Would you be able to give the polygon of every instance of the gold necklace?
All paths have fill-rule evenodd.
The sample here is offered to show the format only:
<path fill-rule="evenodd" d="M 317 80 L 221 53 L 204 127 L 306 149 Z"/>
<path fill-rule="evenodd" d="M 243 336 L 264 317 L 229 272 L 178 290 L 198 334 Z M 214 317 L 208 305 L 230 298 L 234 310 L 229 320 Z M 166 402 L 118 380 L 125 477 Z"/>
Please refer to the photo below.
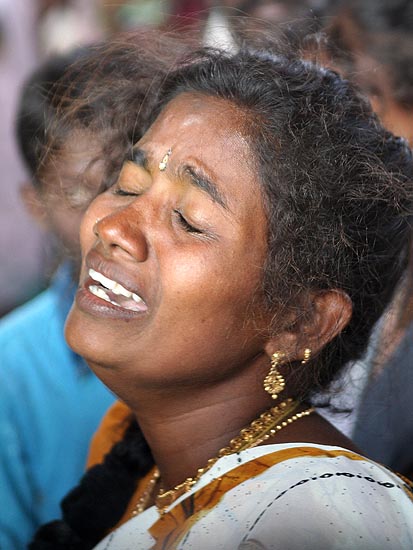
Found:
<path fill-rule="evenodd" d="M 290 398 L 285 401 L 263 413 L 247 427 L 242 429 L 239 435 L 234 438 L 230 441 L 229 445 L 221 449 L 215 457 L 209 459 L 207 463 L 203 468 L 199 468 L 195 476 L 186 478 L 182 483 L 167 491 L 160 489 L 158 494 L 155 498 L 155 503 L 158 510 L 161 515 L 165 513 L 166 509 L 178 498 L 187 492 L 199 481 L 203 474 L 209 470 L 220 458 L 255 447 L 267 440 L 288 425 L 301 418 L 310 415 L 314 410 L 312 407 L 303 411 L 288 416 L 298 408 L 301 403 Z M 144 511 L 152 495 L 154 489 L 160 478 L 160 473 L 157 467 L 154 472 L 145 490 L 134 509 L 131 515 L 135 516 Z"/>
<path fill-rule="evenodd" d="M 157 467 L 155 467 L 154 472 L 149 481 L 145 490 L 139 499 L 131 514 L 132 518 L 133 517 L 141 513 L 145 510 L 154 490 L 154 489 L 160 478 L 160 473 Z"/>

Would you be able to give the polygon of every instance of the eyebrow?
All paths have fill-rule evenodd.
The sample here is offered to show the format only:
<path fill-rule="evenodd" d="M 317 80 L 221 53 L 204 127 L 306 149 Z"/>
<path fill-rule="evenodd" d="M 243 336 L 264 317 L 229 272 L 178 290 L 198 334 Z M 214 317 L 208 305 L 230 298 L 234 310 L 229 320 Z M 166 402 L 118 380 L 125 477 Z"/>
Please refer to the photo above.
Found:
<path fill-rule="evenodd" d="M 215 183 L 210 180 L 204 173 L 196 169 L 192 166 L 184 165 L 182 169 L 183 173 L 189 176 L 191 183 L 200 189 L 206 192 L 211 197 L 213 201 L 221 205 L 224 209 L 229 210 L 228 204 L 225 198 L 219 191 Z"/>
<path fill-rule="evenodd" d="M 201 171 L 189 165 L 183 165 L 179 171 L 184 175 L 189 176 L 190 181 L 193 185 L 207 193 L 211 197 L 213 201 L 221 205 L 224 209 L 229 210 L 228 204 L 226 199 L 219 191 L 215 183 L 208 178 L 203 171 Z M 147 154 L 141 148 L 133 147 L 128 154 L 128 160 L 137 166 L 149 171 L 149 160 Z"/>
<path fill-rule="evenodd" d="M 148 158 L 144 150 L 134 147 L 129 152 L 127 160 L 128 160 L 137 166 L 142 168 L 146 170 L 148 170 L 149 163 Z"/>

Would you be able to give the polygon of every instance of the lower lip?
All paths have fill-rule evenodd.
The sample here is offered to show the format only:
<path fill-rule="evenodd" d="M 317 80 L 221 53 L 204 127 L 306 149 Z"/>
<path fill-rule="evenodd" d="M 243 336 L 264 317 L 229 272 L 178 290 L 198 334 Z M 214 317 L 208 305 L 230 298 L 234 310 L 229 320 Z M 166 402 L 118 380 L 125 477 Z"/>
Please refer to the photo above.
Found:
<path fill-rule="evenodd" d="M 75 303 L 78 308 L 84 312 L 97 317 L 111 318 L 114 319 L 129 320 L 138 318 L 146 314 L 146 311 L 138 311 L 128 310 L 114 305 L 94 295 L 85 287 L 80 287 L 76 294 Z"/>

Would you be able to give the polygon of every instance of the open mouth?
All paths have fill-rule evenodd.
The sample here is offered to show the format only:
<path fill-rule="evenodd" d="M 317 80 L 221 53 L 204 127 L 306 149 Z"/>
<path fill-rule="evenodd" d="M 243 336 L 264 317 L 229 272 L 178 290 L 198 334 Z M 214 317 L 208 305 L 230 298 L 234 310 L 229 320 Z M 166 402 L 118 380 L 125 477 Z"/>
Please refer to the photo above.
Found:
<path fill-rule="evenodd" d="M 88 289 L 93 295 L 117 307 L 132 311 L 147 311 L 147 306 L 140 296 L 130 291 L 117 282 L 92 269 L 89 269 L 89 277 L 98 284 L 89 284 Z"/>

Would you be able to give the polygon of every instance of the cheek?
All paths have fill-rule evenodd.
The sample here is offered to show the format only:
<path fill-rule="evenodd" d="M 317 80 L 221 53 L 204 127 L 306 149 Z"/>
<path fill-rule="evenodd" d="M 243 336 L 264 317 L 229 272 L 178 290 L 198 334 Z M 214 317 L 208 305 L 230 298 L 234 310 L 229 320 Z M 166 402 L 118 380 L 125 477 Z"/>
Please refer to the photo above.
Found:
<path fill-rule="evenodd" d="M 256 290 L 260 282 L 259 278 L 261 270 L 250 267 L 258 264 L 249 259 L 246 266 L 241 270 L 237 255 L 231 250 L 225 252 L 219 249 L 203 254 L 190 254 L 186 257 L 175 258 L 166 264 L 161 276 L 165 298 L 169 288 L 173 290 L 169 295 L 169 300 L 173 301 L 176 308 L 182 311 L 186 309 L 204 320 L 216 316 L 218 311 L 225 311 L 237 318 L 245 315 L 246 308 L 250 305 Z"/>

